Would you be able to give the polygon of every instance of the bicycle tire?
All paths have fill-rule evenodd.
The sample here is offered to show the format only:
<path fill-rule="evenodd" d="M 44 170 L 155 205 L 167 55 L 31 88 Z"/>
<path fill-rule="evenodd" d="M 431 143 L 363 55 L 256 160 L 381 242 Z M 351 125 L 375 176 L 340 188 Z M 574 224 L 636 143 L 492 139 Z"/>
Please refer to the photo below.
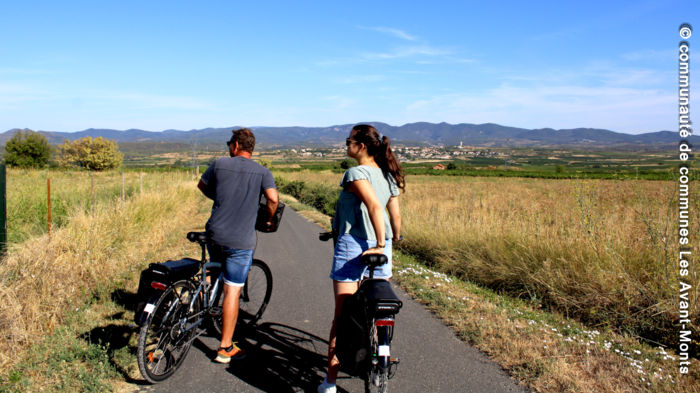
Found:
<path fill-rule="evenodd" d="M 262 260 L 254 259 L 247 277 L 246 282 L 241 290 L 237 326 L 242 327 L 247 327 L 254 326 L 262 316 L 270 300 L 273 286 L 272 272 L 268 266 Z M 216 334 L 220 335 L 222 330 L 222 316 L 213 317 L 212 325 Z M 223 290 L 220 289 L 217 301 L 215 303 L 217 307 L 221 308 L 223 304 Z"/>
<path fill-rule="evenodd" d="M 159 297 L 152 312 L 140 330 L 138 339 L 137 356 L 140 373 L 149 383 L 156 383 L 164 380 L 171 376 L 183 362 L 191 346 L 191 339 L 196 332 L 196 328 L 185 332 L 181 331 L 182 325 L 181 321 L 188 319 L 189 315 L 197 313 L 201 307 L 200 299 L 192 299 L 196 286 L 190 280 L 183 280 L 170 285 Z M 192 308 L 189 303 L 195 302 Z"/>
<path fill-rule="evenodd" d="M 378 381 L 377 385 L 378 389 L 377 392 L 380 393 L 387 393 L 388 391 L 388 374 L 386 369 L 380 372 L 378 376 Z"/>

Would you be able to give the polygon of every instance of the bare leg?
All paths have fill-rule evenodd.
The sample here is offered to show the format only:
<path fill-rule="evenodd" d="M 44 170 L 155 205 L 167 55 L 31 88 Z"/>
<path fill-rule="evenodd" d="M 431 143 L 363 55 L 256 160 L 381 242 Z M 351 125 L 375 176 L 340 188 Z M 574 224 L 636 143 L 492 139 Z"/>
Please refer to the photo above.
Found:
<path fill-rule="evenodd" d="M 226 348 L 232 345 L 232 340 L 238 316 L 239 306 L 239 300 L 242 287 L 231 286 L 229 285 L 224 285 L 224 298 L 222 307 L 223 309 L 222 320 L 223 324 L 222 328 L 221 347 Z"/>
<path fill-rule="evenodd" d="M 335 349 L 337 321 L 341 313 L 344 300 L 349 296 L 355 293 L 359 287 L 359 282 L 339 282 L 334 280 L 333 283 L 335 302 L 334 318 L 332 324 L 329 336 L 328 367 L 326 381 L 329 383 L 336 383 L 336 381 L 339 369 L 339 362 L 335 354 Z"/>

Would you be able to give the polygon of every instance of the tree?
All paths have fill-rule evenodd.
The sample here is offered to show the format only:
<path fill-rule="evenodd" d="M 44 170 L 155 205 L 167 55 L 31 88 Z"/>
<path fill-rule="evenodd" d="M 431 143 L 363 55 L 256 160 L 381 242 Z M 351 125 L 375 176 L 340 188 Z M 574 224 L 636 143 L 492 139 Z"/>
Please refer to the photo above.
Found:
<path fill-rule="evenodd" d="M 94 138 L 88 136 L 71 142 L 67 140 L 59 146 L 60 152 L 59 164 L 62 166 L 76 166 L 85 168 L 89 170 L 103 170 L 121 167 L 123 160 L 123 154 L 119 151 L 117 143 L 114 141 L 100 137 Z"/>
<path fill-rule="evenodd" d="M 5 158 L 7 165 L 12 166 L 28 168 L 30 167 L 39 168 L 46 166 L 50 157 L 51 148 L 45 136 L 37 132 L 30 130 L 16 132 L 7 142 L 5 146 L 6 153 Z"/>
<path fill-rule="evenodd" d="M 347 159 L 342 160 L 339 165 L 341 169 L 347 170 L 348 169 L 351 167 L 355 166 L 355 161 L 353 160 Z"/>

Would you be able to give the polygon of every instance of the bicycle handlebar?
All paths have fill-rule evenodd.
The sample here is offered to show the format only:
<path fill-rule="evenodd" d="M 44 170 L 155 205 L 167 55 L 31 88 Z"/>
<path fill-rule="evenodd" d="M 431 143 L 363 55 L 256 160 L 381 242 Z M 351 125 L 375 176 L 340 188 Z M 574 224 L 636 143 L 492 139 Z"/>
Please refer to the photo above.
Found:
<path fill-rule="evenodd" d="M 319 240 L 322 241 L 327 241 L 333 238 L 333 232 L 322 232 L 320 233 L 319 234 Z M 403 241 L 404 239 L 405 238 L 401 235 L 400 235 L 398 240 L 392 243 L 397 244 Z"/>
<path fill-rule="evenodd" d="M 198 243 L 203 244 L 207 243 L 208 239 L 206 232 L 191 232 L 187 233 L 187 239 L 191 242 L 200 242 Z"/>

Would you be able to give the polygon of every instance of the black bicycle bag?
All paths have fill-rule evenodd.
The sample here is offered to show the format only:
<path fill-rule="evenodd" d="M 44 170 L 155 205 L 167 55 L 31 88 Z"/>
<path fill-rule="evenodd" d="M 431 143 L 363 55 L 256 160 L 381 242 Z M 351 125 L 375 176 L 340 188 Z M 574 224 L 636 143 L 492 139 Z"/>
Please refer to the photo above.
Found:
<path fill-rule="evenodd" d="M 160 263 L 151 263 L 148 268 L 141 272 L 137 294 L 137 302 L 135 310 L 134 320 L 138 324 L 142 323 L 143 310 L 149 301 L 159 290 L 152 286 L 152 282 L 158 282 L 167 286 L 177 281 L 190 278 L 199 272 L 199 261 L 191 258 L 185 258 L 174 261 L 168 261 Z"/>
<path fill-rule="evenodd" d="M 360 289 L 365 294 L 366 300 L 370 310 L 375 314 L 371 315 L 375 318 L 381 318 L 393 316 L 398 313 L 402 306 L 402 301 L 399 300 L 388 281 L 380 279 L 368 279 L 362 282 Z"/>
<path fill-rule="evenodd" d="M 338 319 L 336 327 L 336 355 L 340 363 L 340 369 L 347 374 L 355 376 L 361 376 L 369 370 L 371 358 L 371 344 L 369 338 L 371 315 L 368 314 L 366 305 L 367 299 L 364 290 L 360 289 L 354 294 L 349 296 L 344 300 L 342 312 Z"/>
<path fill-rule="evenodd" d="M 260 232 L 267 233 L 276 232 L 280 225 L 285 206 L 286 206 L 283 202 L 279 202 L 277 209 L 272 217 L 269 217 L 269 213 L 267 209 L 267 204 L 266 199 L 263 194 L 259 203 L 257 215 L 256 220 L 255 229 Z M 268 226 L 267 225 L 268 218 L 270 221 L 272 225 Z"/>

